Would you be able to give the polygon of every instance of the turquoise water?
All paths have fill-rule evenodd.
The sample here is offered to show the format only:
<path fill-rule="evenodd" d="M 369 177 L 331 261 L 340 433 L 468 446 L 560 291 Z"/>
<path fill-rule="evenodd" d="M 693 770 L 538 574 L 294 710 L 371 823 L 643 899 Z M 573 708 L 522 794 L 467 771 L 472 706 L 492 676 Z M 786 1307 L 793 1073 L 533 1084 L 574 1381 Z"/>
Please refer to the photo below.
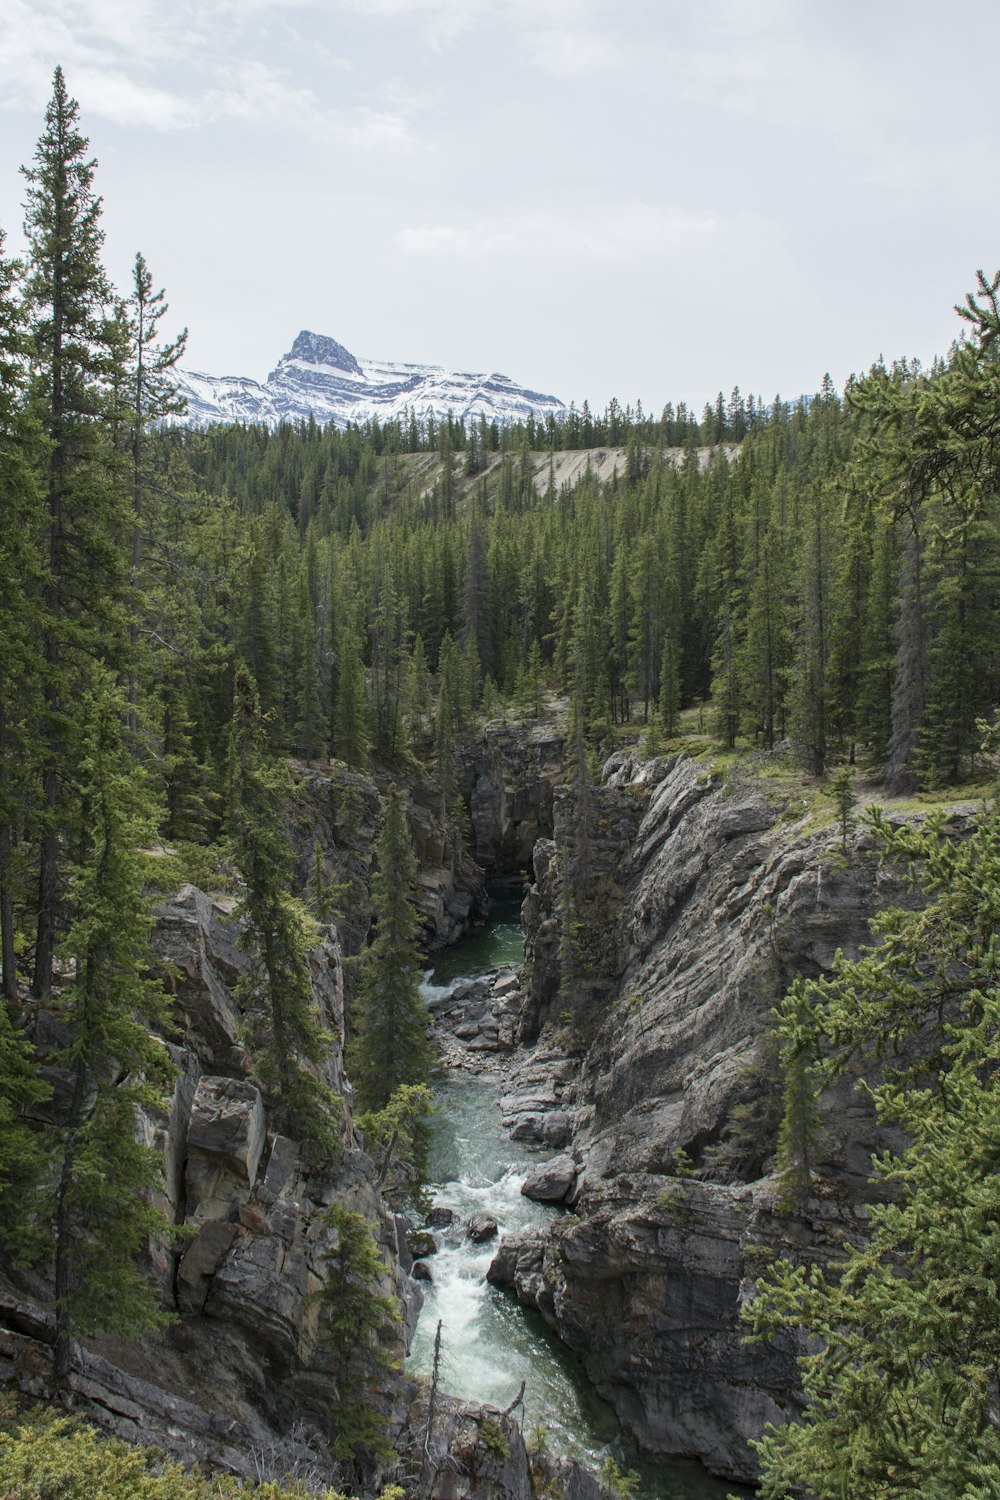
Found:
<path fill-rule="evenodd" d="M 429 982 L 433 989 L 448 987 L 458 979 L 472 977 L 509 964 L 518 965 L 523 961 L 523 931 L 520 924 L 521 895 L 504 892 L 490 896 L 489 920 L 481 926 L 470 929 L 459 942 L 432 955 Z"/>
<path fill-rule="evenodd" d="M 424 1288 L 426 1297 L 407 1367 L 418 1373 L 430 1374 L 436 1326 L 442 1321 L 442 1387 L 452 1395 L 506 1407 L 525 1383 L 523 1431 L 529 1435 L 538 1424 L 545 1429 L 550 1452 L 569 1454 L 596 1471 L 610 1452 L 623 1468 L 633 1467 L 641 1474 L 637 1500 L 722 1500 L 734 1488 L 709 1476 L 699 1465 L 686 1462 L 641 1463 L 621 1442 L 615 1413 L 594 1393 L 576 1358 L 557 1341 L 539 1316 L 523 1309 L 485 1279 L 497 1242 L 476 1246 L 464 1236 L 463 1224 L 473 1213 L 490 1213 L 504 1234 L 539 1226 L 560 1210 L 523 1198 L 519 1187 L 540 1153 L 510 1140 L 500 1127 L 501 1080 L 453 1072 L 438 1083 L 431 1165 L 435 1204 L 455 1212 L 454 1226 L 432 1230 L 440 1248 L 428 1263 L 435 1281 Z M 507 897 L 492 904 L 490 922 L 436 958 L 424 986 L 429 997 L 461 979 L 472 979 L 500 965 L 520 962 L 523 950 L 518 897 Z"/>

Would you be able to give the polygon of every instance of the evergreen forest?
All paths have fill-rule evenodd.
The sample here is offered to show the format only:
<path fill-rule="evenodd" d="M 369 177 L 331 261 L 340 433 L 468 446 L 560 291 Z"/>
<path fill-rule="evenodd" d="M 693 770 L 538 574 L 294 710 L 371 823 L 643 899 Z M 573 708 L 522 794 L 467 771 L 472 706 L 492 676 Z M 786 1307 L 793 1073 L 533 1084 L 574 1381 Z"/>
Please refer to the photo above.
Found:
<path fill-rule="evenodd" d="M 0 1228 L 5 1256 L 53 1257 L 58 1314 L 56 1365 L 66 1371 L 74 1332 L 96 1325 L 126 1331 L 161 1319 L 132 1258 L 156 1223 L 152 1151 L 134 1136 L 135 1110 L 162 1097 L 169 1061 L 152 1034 L 166 999 L 149 975 L 150 848 L 168 847 L 185 876 L 229 861 L 251 960 L 239 997 L 282 1118 L 321 1154 L 337 1150 L 341 1104 L 313 1075 L 325 1038 L 311 1007 L 305 958 L 336 897 L 294 884 L 280 811 L 290 762 L 338 762 L 390 784 L 429 774 L 458 840 L 467 814 L 456 800 L 455 751 L 488 718 L 568 714 L 573 773 L 582 785 L 623 742 L 655 754 L 709 741 L 722 755 L 783 755 L 810 779 L 857 767 L 894 795 L 974 784 L 989 772 L 982 741 L 1000 703 L 1000 277 L 981 272 L 957 310 L 955 344 L 928 368 L 904 357 L 794 400 L 721 395 L 698 416 L 682 404 L 655 415 L 613 401 L 600 416 L 584 405 L 539 425 L 423 419 L 351 427 L 184 426 L 173 373 L 185 350 L 150 266 L 137 254 L 130 286 L 113 288 L 102 265 L 101 199 L 77 108 L 59 70 L 35 156 L 25 168 L 27 258 L 0 257 L 0 772 Z M 379 927 L 355 988 L 353 1062 L 374 1140 L 427 1079 L 429 1063 L 409 1002 L 418 923 L 397 888 L 412 878 L 399 793 L 387 792 Z M 21 1022 L 28 990 L 35 1003 L 62 996 L 66 1123 L 43 1140 L 24 1120 L 48 1095 Z M 823 1468 L 795 1468 L 786 1444 L 773 1494 Z M 786 1319 L 822 1292 L 788 1281 Z M 955 1040 L 963 1098 L 972 1099 L 975 1063 Z M 401 1019 L 390 1077 L 384 1029 L 390 1004 Z M 585 455 L 565 481 L 566 455 Z M 897 1098 L 894 1119 L 916 1128 Z"/>

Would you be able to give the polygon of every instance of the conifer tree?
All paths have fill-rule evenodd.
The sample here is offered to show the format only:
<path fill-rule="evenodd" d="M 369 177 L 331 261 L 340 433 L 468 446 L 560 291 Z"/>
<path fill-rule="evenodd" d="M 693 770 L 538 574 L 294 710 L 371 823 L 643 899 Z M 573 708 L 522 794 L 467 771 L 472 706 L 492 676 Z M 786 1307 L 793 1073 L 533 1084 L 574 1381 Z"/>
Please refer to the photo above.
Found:
<path fill-rule="evenodd" d="M 351 1073 L 362 1109 L 383 1110 L 400 1084 L 425 1084 L 429 1075 L 431 1055 L 426 1033 L 426 1013 L 420 997 L 421 955 L 418 945 L 419 921 L 413 899 L 416 867 L 401 794 L 394 783 L 389 789 L 385 803 L 382 828 L 377 845 L 377 869 L 372 880 L 372 903 L 376 921 L 375 936 L 363 957 L 358 1012 L 358 1036 L 350 1052 Z"/>
<path fill-rule="evenodd" d="M 368 758 L 368 747 L 366 729 L 366 712 L 363 673 L 356 635 L 350 625 L 346 625 L 340 633 L 338 640 L 338 666 L 337 689 L 331 733 L 332 748 L 335 755 L 353 768 L 365 769 Z"/>
<path fill-rule="evenodd" d="M 45 123 L 31 166 L 23 170 L 28 184 L 25 232 L 29 248 L 27 299 L 32 352 L 32 402 L 49 448 L 43 488 L 47 530 L 43 640 L 44 718 L 39 825 L 39 875 L 33 993 L 39 998 L 49 994 L 59 918 L 62 836 L 72 820 L 65 796 L 78 747 L 74 747 L 74 707 L 92 659 L 123 663 L 125 639 L 122 601 L 126 579 L 121 540 L 127 533 L 127 497 L 122 466 L 115 463 L 106 418 L 120 348 L 114 321 L 108 314 L 111 289 L 101 263 L 100 200 L 93 191 L 94 162 L 87 157 L 88 143 L 78 130 L 78 105 L 68 95 L 61 69 L 56 68 Z"/>
<path fill-rule="evenodd" d="M 771 1500 L 805 1492 L 822 1500 L 853 1500 L 910 1495 L 946 1500 L 993 1495 L 1000 1485 L 1000 1444 L 995 1405 L 1000 1343 L 996 1314 L 996 1187 L 1000 1142 L 1000 995 L 997 982 L 996 930 L 1000 905 L 1000 821 L 989 809 L 966 838 L 957 841 L 940 820 L 896 829 L 876 815 L 872 825 L 886 855 L 908 870 L 926 899 L 920 907 L 885 912 L 876 923 L 880 940 L 853 962 L 840 960 L 833 975 L 801 988 L 794 1023 L 812 1030 L 808 1045 L 824 1052 L 826 1076 L 836 1076 L 866 1057 L 878 1059 L 880 1081 L 867 1086 L 880 1122 L 900 1144 L 874 1160 L 881 1200 L 870 1207 L 866 1235 L 826 1267 L 774 1260 L 745 1313 L 757 1337 L 801 1331 L 810 1349 L 800 1360 L 806 1405 L 802 1420 L 767 1429 L 759 1448 L 762 1464 L 761 1495 Z M 924 1040 L 918 1056 L 905 1043 L 918 1035 Z"/>
<path fill-rule="evenodd" d="M 55 1368 L 60 1380 L 69 1372 L 74 1335 L 95 1326 L 123 1333 L 165 1321 L 149 1284 L 134 1260 L 148 1235 L 166 1233 L 168 1223 L 148 1197 L 161 1172 L 160 1158 L 138 1138 L 137 1109 L 158 1109 L 173 1071 L 166 1048 L 152 1033 L 165 1022 L 165 999 L 161 983 L 150 978 L 149 919 L 139 850 L 152 835 L 151 801 L 123 740 L 127 704 L 105 669 L 79 705 L 83 743 L 74 791 L 80 810 L 80 853 L 70 873 L 67 901 L 71 922 L 59 949 L 73 978 L 64 986 L 58 1009 L 71 1039 L 56 1061 L 70 1076 L 70 1090 L 65 1119 L 56 1139 L 55 1266 L 56 1339 Z"/>
<path fill-rule="evenodd" d="M 33 1051 L 4 1004 L 0 1002 L 0 1248 L 15 1260 L 36 1258 L 44 1243 L 44 1226 L 25 1209 L 34 1200 L 47 1165 L 47 1152 L 41 1136 L 26 1119 L 26 1112 L 51 1098 L 51 1086 L 41 1078 Z"/>
<path fill-rule="evenodd" d="M 33 794 L 35 725 L 33 707 L 40 695 L 39 662 L 36 646 L 42 595 L 41 561 L 37 545 L 41 529 L 40 495 L 37 468 L 39 433 L 33 429 L 24 411 L 26 342 L 23 309 L 17 291 L 20 266 L 3 255 L 4 239 L 0 231 L 0 507 L 5 521 L 0 529 L 0 965 L 4 1000 L 13 1006 L 17 995 L 15 933 L 17 896 L 21 889 L 18 854 L 26 833 L 24 811 Z"/>
<path fill-rule="evenodd" d="M 230 821 L 233 856 L 246 887 L 235 911 L 249 965 L 235 987 L 255 1078 L 268 1093 L 276 1116 L 285 1130 L 302 1138 L 311 1160 L 328 1160 L 339 1153 L 341 1102 L 323 1077 L 333 1044 L 318 1015 L 312 988 L 310 954 L 318 940 L 318 931 L 301 902 L 291 895 L 292 850 L 285 823 L 285 808 L 292 786 L 286 763 L 272 757 L 255 684 L 246 665 L 237 668 L 232 735 L 232 780 Z"/>
<path fill-rule="evenodd" d="M 168 309 L 163 289 L 154 291 L 152 276 L 142 255 L 137 252 L 134 263 L 131 293 L 125 308 L 126 330 L 129 348 L 128 395 L 129 442 L 132 472 L 133 530 L 132 534 L 131 589 L 139 591 L 142 580 L 145 536 L 152 519 L 147 515 L 151 482 L 148 437 L 152 424 L 183 411 L 187 401 L 180 396 L 173 372 L 185 349 L 187 330 L 167 345 L 157 343 L 158 325 Z M 130 730 L 134 738 L 137 728 L 139 623 L 140 605 L 136 597 L 131 608 L 129 679 Z"/>

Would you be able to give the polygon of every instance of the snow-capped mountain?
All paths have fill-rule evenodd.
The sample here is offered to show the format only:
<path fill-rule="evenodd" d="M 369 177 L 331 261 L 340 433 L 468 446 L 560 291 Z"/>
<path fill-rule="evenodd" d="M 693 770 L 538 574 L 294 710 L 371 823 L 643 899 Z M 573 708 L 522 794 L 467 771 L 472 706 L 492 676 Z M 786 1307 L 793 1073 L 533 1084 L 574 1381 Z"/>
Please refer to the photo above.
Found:
<path fill-rule="evenodd" d="M 503 423 L 560 414 L 566 409 L 557 398 L 523 388 L 503 375 L 451 371 L 438 366 L 402 364 L 357 358 L 334 339 L 303 330 L 263 384 L 246 377 L 209 375 L 192 371 L 179 371 L 179 385 L 188 402 L 186 421 L 198 425 L 214 421 L 239 421 L 271 425 L 313 417 L 319 424 L 359 424 L 373 418 L 383 421 L 413 412 L 421 421 L 432 413 L 436 420 L 450 413 L 462 421 L 481 416 Z"/>

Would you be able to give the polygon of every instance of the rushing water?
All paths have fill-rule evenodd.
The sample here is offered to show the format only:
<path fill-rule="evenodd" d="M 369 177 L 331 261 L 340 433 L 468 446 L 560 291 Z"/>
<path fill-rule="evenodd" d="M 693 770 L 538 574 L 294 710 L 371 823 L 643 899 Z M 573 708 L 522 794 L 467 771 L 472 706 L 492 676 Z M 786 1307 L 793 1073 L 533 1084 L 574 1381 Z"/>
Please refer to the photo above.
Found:
<path fill-rule="evenodd" d="M 619 1463 L 639 1470 L 644 1500 L 719 1500 L 733 1489 L 689 1463 L 642 1464 L 621 1445 L 614 1413 L 591 1389 L 573 1356 L 554 1339 L 539 1316 L 523 1309 L 484 1279 L 497 1242 L 477 1246 L 464 1236 L 464 1222 L 475 1213 L 490 1213 L 504 1234 L 538 1226 L 560 1210 L 523 1198 L 519 1188 L 541 1153 L 511 1141 L 500 1128 L 499 1080 L 452 1073 L 438 1083 L 431 1166 L 435 1205 L 454 1211 L 454 1225 L 433 1231 L 440 1250 L 428 1261 L 434 1283 L 424 1286 L 425 1298 L 408 1367 L 429 1375 L 437 1323 L 442 1322 L 442 1388 L 454 1395 L 503 1407 L 511 1403 L 524 1381 L 524 1430 L 529 1436 L 537 1424 L 545 1429 L 550 1451 L 570 1454 L 596 1470 L 610 1452 Z M 429 1001 L 461 979 L 475 977 L 503 964 L 520 962 L 523 951 L 518 898 L 506 896 L 492 902 L 490 922 L 436 958 L 423 987 Z"/>

